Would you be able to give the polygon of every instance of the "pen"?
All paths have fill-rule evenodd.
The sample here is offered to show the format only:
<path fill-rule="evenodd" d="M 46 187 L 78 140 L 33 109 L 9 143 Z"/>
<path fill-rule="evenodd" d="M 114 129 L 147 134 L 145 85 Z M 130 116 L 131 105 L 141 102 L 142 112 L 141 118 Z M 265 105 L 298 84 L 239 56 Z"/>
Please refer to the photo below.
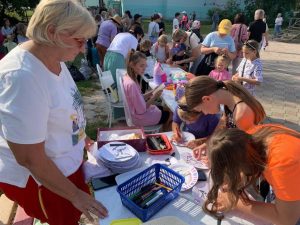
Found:
<path fill-rule="evenodd" d="M 157 192 L 156 194 L 150 201 L 146 202 L 146 207 L 150 206 L 151 205 L 163 195 L 163 192 L 159 191 L 161 192 Z"/>
<path fill-rule="evenodd" d="M 119 144 L 110 144 L 110 147 L 125 146 L 126 144 L 126 143 L 123 143 Z"/>
<path fill-rule="evenodd" d="M 218 211 L 219 212 L 216 212 L 217 221 L 217 225 L 221 225 L 222 220 L 224 217 L 223 213 Z"/>
<path fill-rule="evenodd" d="M 176 126 L 176 134 L 181 140 L 182 137 L 178 126 Z"/>
<path fill-rule="evenodd" d="M 172 188 L 166 186 L 162 184 L 155 182 L 155 186 L 156 185 L 165 189 L 168 191 L 172 191 Z"/>

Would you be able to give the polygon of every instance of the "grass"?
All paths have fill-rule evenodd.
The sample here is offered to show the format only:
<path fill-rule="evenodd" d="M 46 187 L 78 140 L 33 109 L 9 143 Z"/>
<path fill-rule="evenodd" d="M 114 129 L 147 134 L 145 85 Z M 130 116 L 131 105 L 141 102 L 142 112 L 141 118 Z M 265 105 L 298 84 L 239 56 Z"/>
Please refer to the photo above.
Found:
<path fill-rule="evenodd" d="M 85 130 L 87 135 L 92 139 L 95 140 L 97 140 L 97 128 L 106 127 L 107 127 L 107 123 L 106 122 L 102 120 L 98 120 L 97 122 L 93 123 L 88 123 Z"/>
<path fill-rule="evenodd" d="M 82 96 L 90 96 L 94 94 L 95 90 L 99 90 L 99 84 L 98 84 L 96 79 L 92 79 L 88 80 L 76 82 L 78 88 Z"/>

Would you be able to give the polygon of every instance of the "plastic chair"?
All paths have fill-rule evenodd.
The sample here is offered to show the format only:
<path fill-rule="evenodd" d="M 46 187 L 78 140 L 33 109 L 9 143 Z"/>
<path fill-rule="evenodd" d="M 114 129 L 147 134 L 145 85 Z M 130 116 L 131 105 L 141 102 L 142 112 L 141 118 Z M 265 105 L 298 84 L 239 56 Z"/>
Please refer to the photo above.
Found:
<path fill-rule="evenodd" d="M 129 109 L 128 104 L 125 93 L 123 83 L 123 77 L 121 76 L 119 77 L 120 89 L 120 94 L 123 101 L 124 107 L 125 116 L 127 125 L 130 127 L 135 125 L 133 124 L 131 114 Z M 144 132 L 148 134 L 155 133 L 159 133 L 162 126 L 161 124 L 157 124 L 159 125 L 148 126 L 144 126 Z"/>
<path fill-rule="evenodd" d="M 117 92 L 116 91 L 111 89 L 111 88 L 114 83 L 114 79 L 113 81 L 112 75 L 110 71 L 105 71 L 103 72 L 100 67 L 99 64 L 96 64 L 97 71 L 102 90 L 105 95 L 106 104 L 107 104 L 108 115 L 107 122 L 109 126 L 110 129 L 112 121 L 113 119 L 114 121 L 114 116 L 113 114 L 114 108 L 124 108 L 122 101 L 117 101 L 116 96 L 117 96 Z M 120 118 L 118 120 L 122 119 L 124 118 Z M 112 96 L 115 95 L 115 97 Z"/>

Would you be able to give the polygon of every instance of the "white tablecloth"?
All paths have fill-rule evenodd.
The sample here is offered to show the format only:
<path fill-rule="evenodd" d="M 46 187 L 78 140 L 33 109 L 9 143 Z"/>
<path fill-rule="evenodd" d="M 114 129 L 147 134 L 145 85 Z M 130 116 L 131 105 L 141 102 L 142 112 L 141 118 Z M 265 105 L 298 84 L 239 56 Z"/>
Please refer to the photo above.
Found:
<path fill-rule="evenodd" d="M 158 218 L 164 216 L 175 216 L 179 218 L 190 225 L 215 224 L 218 222 L 215 219 L 208 215 L 204 213 L 200 205 L 196 203 L 192 195 L 192 189 L 182 192 L 181 192 L 178 198 L 169 203 L 150 219 Z M 100 221 L 100 225 L 109 225 L 112 220 L 124 218 L 135 218 L 136 216 L 132 213 L 127 208 L 122 205 L 119 194 L 116 192 L 116 186 L 104 189 L 95 192 L 95 198 L 103 204 L 108 209 L 109 213 L 108 217 Z M 225 218 L 222 222 L 222 225 L 235 225 L 239 224 L 252 225 L 263 225 L 270 224 L 256 218 L 245 215 L 239 212 L 233 211 L 225 216 Z M 153 164 L 158 162 L 165 163 L 165 159 L 170 157 L 167 155 L 155 156 L 144 153 L 140 153 L 141 157 L 143 161 L 143 166 L 149 166 Z M 175 146 L 173 145 L 175 153 L 175 158 L 181 163 L 181 154 L 191 150 L 187 148 Z M 166 132 L 167 136 L 171 136 L 173 132 Z"/>

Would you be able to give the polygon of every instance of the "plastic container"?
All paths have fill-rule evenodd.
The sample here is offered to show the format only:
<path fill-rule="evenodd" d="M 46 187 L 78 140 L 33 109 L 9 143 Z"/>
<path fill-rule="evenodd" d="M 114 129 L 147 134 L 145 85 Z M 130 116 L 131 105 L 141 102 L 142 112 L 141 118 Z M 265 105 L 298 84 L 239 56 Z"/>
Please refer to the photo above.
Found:
<path fill-rule="evenodd" d="M 136 218 L 129 218 L 127 219 L 122 219 L 114 220 L 109 224 L 112 225 L 141 225 L 142 223 L 142 221 Z"/>
<path fill-rule="evenodd" d="M 162 67 L 160 63 L 158 62 L 156 62 L 154 67 L 153 74 L 153 80 L 156 85 L 159 85 L 165 82 L 167 82 L 167 74 L 164 72 Z"/>
<path fill-rule="evenodd" d="M 166 148 L 164 149 L 159 150 L 155 149 L 151 149 L 148 144 L 147 142 L 147 145 L 148 153 L 153 155 L 170 154 L 168 153 L 172 152 L 173 148 L 171 143 L 170 142 L 168 138 L 165 134 L 149 134 L 151 135 L 146 135 L 146 142 L 148 137 L 161 137 L 161 138 L 166 146 Z"/>
<path fill-rule="evenodd" d="M 179 193 L 184 182 L 184 177 L 174 171 L 163 165 L 159 164 L 154 164 L 143 171 L 117 187 L 117 190 L 120 195 L 121 200 L 123 205 L 129 209 L 133 213 L 144 222 L 151 218 L 155 214 L 168 203 L 177 197 L 178 197 Z M 144 187 L 150 184 L 157 183 L 155 182 L 161 183 L 172 189 L 168 192 L 166 191 L 160 198 L 147 208 L 142 208 L 135 203 L 129 197 L 140 191 Z"/>
<path fill-rule="evenodd" d="M 112 141 L 117 141 L 124 142 L 130 145 L 134 148 L 139 152 L 143 152 L 147 150 L 146 143 L 146 136 L 145 136 L 143 128 L 137 127 L 121 127 L 117 128 L 98 128 L 97 135 L 97 144 L 98 148 L 99 148 L 108 143 Z M 123 137 L 131 134 L 135 134 L 140 136 L 140 138 L 136 139 L 121 139 L 123 138 L 112 139 L 113 135 Z"/>

